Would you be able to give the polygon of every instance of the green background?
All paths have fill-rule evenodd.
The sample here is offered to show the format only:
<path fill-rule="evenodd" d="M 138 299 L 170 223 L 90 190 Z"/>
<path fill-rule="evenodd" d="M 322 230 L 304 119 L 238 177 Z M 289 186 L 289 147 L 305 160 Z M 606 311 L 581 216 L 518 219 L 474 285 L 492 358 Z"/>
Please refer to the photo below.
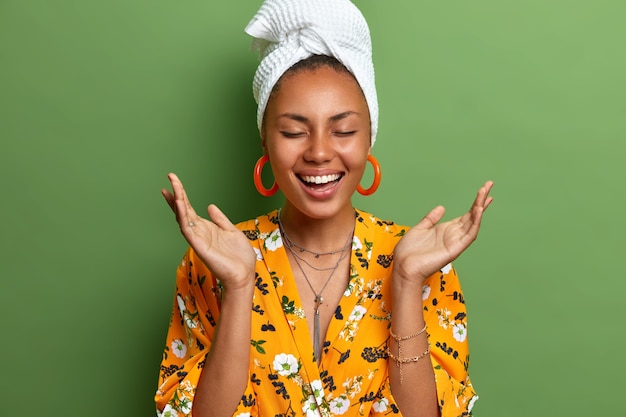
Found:
<path fill-rule="evenodd" d="M 235 2 L 142 0 L 76 1 L 0 0 L 0 219 L 1 415 L 6 416 L 153 416 L 152 399 L 173 296 L 175 269 L 186 246 L 160 193 L 169 171 L 180 174 L 198 211 L 214 201 L 236 222 L 279 206 L 281 198 L 263 199 L 252 188 L 252 166 L 261 153 L 250 85 L 257 61 L 242 30 L 261 3 L 257 0 L 239 0 Z M 626 116 L 624 0 L 459 0 L 432 2 L 359 0 L 358 4 L 371 25 L 381 111 L 379 138 L 374 150 L 384 172 L 382 187 L 372 198 L 355 197 L 356 206 L 402 223 L 415 223 L 435 204 L 445 204 L 449 218 L 465 211 L 482 181 L 493 178 L 495 202 L 489 210 L 479 239 L 457 263 L 469 308 L 473 381 L 480 395 L 477 417 L 622 415 L 625 363 L 623 356 L 624 280 L 619 263 L 625 244 L 624 192 Z"/>

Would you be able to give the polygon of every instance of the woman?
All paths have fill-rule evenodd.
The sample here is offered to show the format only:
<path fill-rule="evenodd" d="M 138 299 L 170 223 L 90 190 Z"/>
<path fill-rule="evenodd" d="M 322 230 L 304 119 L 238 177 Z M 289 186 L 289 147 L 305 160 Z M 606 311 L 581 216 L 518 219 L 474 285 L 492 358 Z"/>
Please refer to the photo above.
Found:
<path fill-rule="evenodd" d="M 467 374 L 466 312 L 458 281 L 450 263 L 476 239 L 483 212 L 491 202 L 489 181 L 480 190 L 468 213 L 442 224 L 443 207 L 436 207 L 412 228 L 402 227 L 354 208 L 350 200 L 355 190 L 367 194 L 359 184 L 368 161 L 377 164 L 370 153 L 377 133 L 377 111 L 369 32 L 361 14 L 348 0 L 267 0 L 248 27 L 263 58 L 253 82 L 264 154 L 256 175 L 266 160 L 270 162 L 277 186 L 287 198 L 283 208 L 235 226 L 214 204 L 208 207 L 209 220 L 199 217 L 191 206 L 179 178 L 169 174 L 173 192 L 162 190 L 190 247 L 177 271 L 177 290 L 156 399 L 160 415 L 229 416 L 347 416 L 399 414 L 405 416 L 468 416 L 476 397 Z"/>

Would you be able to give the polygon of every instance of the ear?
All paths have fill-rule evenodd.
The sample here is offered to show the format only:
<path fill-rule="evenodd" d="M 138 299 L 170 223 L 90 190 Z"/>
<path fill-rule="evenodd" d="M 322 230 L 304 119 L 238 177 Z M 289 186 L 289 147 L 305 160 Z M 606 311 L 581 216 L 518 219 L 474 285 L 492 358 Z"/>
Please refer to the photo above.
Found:
<path fill-rule="evenodd" d="M 261 141 L 261 145 L 263 149 L 263 153 L 266 154 L 267 154 L 266 138 L 265 126 L 263 124 L 259 132 L 260 133 Z"/>

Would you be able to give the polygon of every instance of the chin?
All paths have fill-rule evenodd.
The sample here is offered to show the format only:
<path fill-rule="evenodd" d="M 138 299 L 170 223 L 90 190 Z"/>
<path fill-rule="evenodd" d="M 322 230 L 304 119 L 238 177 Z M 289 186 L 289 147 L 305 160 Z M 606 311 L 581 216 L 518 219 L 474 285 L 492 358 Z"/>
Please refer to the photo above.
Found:
<path fill-rule="evenodd" d="M 296 212 L 305 217 L 315 220 L 323 220 L 336 219 L 339 215 L 354 211 L 351 200 L 347 200 L 347 202 L 340 203 L 330 200 L 332 201 L 302 202 L 296 204 L 288 202 L 294 212 Z"/>

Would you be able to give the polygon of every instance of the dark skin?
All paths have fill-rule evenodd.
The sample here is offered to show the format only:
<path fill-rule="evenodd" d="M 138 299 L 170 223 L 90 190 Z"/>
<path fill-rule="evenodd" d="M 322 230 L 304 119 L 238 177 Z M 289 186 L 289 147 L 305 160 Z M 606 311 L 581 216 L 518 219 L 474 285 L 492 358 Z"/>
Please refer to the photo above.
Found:
<path fill-rule="evenodd" d="M 351 198 L 361 178 L 370 149 L 369 112 L 359 86 L 349 74 L 327 67 L 314 70 L 302 70 L 285 78 L 268 104 L 263 131 L 264 150 L 270 159 L 275 178 L 286 198 L 282 213 L 282 221 L 286 231 L 298 243 L 314 251 L 322 252 L 342 247 L 354 226 L 354 213 Z M 162 190 L 164 197 L 175 214 L 183 235 L 201 259 L 222 282 L 224 289 L 221 314 L 213 342 L 198 385 L 193 405 L 194 417 L 232 415 L 246 386 L 248 375 L 250 328 L 250 302 L 253 296 L 256 256 L 247 239 L 215 205 L 208 206 L 208 218 L 201 218 L 190 204 L 182 184 L 174 174 L 169 174 L 173 192 Z M 459 256 L 477 237 L 483 214 L 494 199 L 488 195 L 494 183 L 488 181 L 479 190 L 468 212 L 443 223 L 444 207 L 437 206 L 403 236 L 395 248 L 392 278 L 392 328 L 397 335 L 404 336 L 417 333 L 424 324 L 422 307 L 414 301 L 420 297 L 424 280 Z M 404 417 L 419 416 L 434 417 L 438 415 L 435 380 L 430 360 L 403 365 L 402 383 L 397 366 L 389 366 L 391 388 Z M 342 261 L 324 293 L 324 304 L 320 309 L 322 328 L 324 332 L 347 284 L 349 257 Z M 316 305 L 310 289 L 288 253 L 310 330 Z M 428 347 L 426 333 L 402 343 L 406 357 L 421 355 Z M 314 288 L 321 289 L 328 277 L 328 272 L 310 272 L 306 273 Z M 397 346 L 393 340 L 389 349 L 397 352 Z M 317 186 L 306 182 L 318 178 Z"/>

